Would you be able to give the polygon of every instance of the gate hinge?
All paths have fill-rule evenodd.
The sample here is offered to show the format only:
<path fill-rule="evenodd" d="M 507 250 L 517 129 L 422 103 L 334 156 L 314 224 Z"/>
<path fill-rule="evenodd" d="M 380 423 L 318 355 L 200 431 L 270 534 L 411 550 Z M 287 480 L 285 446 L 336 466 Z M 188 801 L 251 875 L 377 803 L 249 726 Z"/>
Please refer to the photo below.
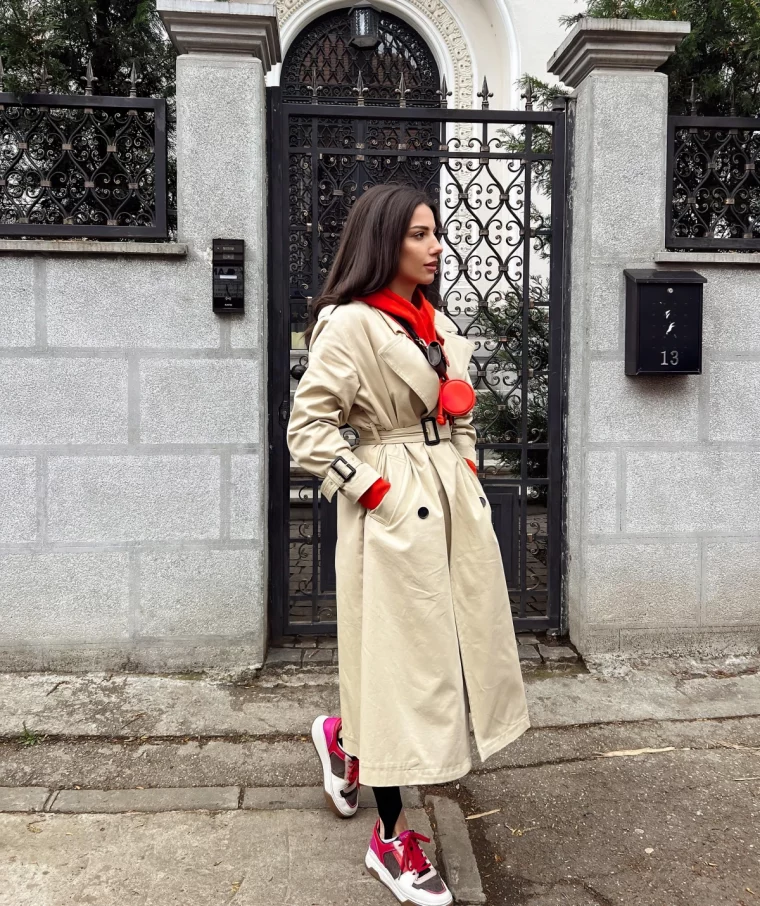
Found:
<path fill-rule="evenodd" d="M 278 414 L 280 426 L 284 429 L 286 427 L 289 419 L 289 399 L 284 399 L 281 403 L 279 407 Z"/>

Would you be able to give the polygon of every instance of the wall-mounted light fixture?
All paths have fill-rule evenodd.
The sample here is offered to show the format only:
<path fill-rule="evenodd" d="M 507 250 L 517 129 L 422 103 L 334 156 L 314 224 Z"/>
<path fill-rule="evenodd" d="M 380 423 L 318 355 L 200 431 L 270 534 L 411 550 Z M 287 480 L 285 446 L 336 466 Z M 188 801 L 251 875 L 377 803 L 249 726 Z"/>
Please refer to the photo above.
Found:
<path fill-rule="evenodd" d="M 376 46 L 379 41 L 379 26 L 380 14 L 378 10 L 372 6 L 369 0 L 362 0 L 349 11 L 351 27 L 351 43 L 358 47 L 369 48 Z"/>

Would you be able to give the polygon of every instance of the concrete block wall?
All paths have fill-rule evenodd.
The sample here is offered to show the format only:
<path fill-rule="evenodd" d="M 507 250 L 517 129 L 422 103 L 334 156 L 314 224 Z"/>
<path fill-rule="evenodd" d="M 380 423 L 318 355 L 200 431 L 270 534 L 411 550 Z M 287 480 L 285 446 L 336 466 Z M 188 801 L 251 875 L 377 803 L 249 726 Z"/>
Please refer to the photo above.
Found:
<path fill-rule="evenodd" d="M 0 243 L 0 336 L 0 669 L 104 669 L 177 670 L 207 667 L 239 669 L 262 664 L 266 635 L 266 521 L 267 450 L 265 102 L 263 68 L 259 59 L 196 54 L 178 58 L 178 159 L 180 247 L 129 243 L 123 254 L 91 252 L 100 244 L 61 242 L 53 253 L 49 243 Z M 214 315 L 211 297 L 211 240 L 215 237 L 245 238 L 247 299 L 244 316 Z"/>
<path fill-rule="evenodd" d="M 667 78 L 659 73 L 596 70 L 577 87 L 573 125 L 574 145 L 570 185 L 571 251 L 567 480 L 568 507 L 566 604 L 571 638 L 584 654 L 619 652 L 708 655 L 758 652 L 760 645 L 760 412 L 760 256 L 677 254 L 664 252 Z M 625 268 L 657 268 L 694 269 L 705 275 L 704 372 L 701 376 L 626 377 L 624 373 Z"/>

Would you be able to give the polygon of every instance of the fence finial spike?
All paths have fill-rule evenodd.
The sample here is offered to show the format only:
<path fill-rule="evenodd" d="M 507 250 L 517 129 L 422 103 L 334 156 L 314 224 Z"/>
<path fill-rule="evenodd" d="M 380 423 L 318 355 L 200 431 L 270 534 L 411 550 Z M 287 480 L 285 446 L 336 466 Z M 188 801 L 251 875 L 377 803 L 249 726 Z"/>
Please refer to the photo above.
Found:
<path fill-rule="evenodd" d="M 312 80 L 311 85 L 306 86 L 312 95 L 311 102 L 315 104 L 319 102 L 317 96 L 322 89 L 322 86 L 318 85 L 317 80 L 317 66 L 313 64 L 311 72 Z"/>
<path fill-rule="evenodd" d="M 85 77 L 82 77 L 86 80 L 85 91 L 85 96 L 92 96 L 93 83 L 99 79 L 93 75 L 92 62 L 92 56 L 91 53 L 88 58 Z"/>
<path fill-rule="evenodd" d="M 452 95 L 452 91 L 448 90 L 445 74 L 444 73 L 441 83 L 441 88 L 436 93 L 440 98 L 440 108 L 447 108 L 448 106 L 447 98 Z"/>
<path fill-rule="evenodd" d="M 2 58 L 0 55 L 0 92 L 4 91 L 3 90 L 3 80 L 4 72 L 2 60 Z"/>
<path fill-rule="evenodd" d="M 695 80 L 691 79 L 690 100 L 690 116 L 697 116 L 697 94 Z"/>
<path fill-rule="evenodd" d="M 733 82 L 730 87 L 730 104 L 729 115 L 733 117 L 737 116 L 737 110 L 735 98 L 735 87 Z"/>
<path fill-rule="evenodd" d="M 352 89 L 357 95 L 357 106 L 365 106 L 364 95 L 369 90 L 364 85 L 361 70 L 359 70 L 356 86 Z"/>
<path fill-rule="evenodd" d="M 138 80 L 135 60 L 133 58 L 130 74 L 128 80 L 130 87 L 129 97 L 136 98 L 136 85 Z"/>
<path fill-rule="evenodd" d="M 482 109 L 489 109 L 490 106 L 488 98 L 493 97 L 493 92 L 489 92 L 486 78 L 484 75 L 481 92 L 478 92 L 477 97 L 482 98 Z"/>
<path fill-rule="evenodd" d="M 525 99 L 525 110 L 528 111 L 533 110 L 534 97 L 532 81 L 529 76 L 526 80 L 526 85 L 525 90 L 522 94 L 521 97 Z"/>
<path fill-rule="evenodd" d="M 39 93 L 44 94 L 49 93 L 49 85 L 50 77 L 47 70 L 46 62 L 43 58 L 43 62 L 41 71 L 40 80 Z"/>
<path fill-rule="evenodd" d="M 407 89 L 403 72 L 402 71 L 399 81 L 399 87 L 394 92 L 399 96 L 399 107 L 404 108 L 406 107 L 406 97 L 411 91 Z"/>

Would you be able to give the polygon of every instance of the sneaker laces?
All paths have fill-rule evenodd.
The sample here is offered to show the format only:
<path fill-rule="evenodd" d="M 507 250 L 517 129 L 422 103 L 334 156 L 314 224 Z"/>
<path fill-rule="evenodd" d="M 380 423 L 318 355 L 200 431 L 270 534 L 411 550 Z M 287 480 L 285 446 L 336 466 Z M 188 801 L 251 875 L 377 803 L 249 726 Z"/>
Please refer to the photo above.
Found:
<path fill-rule="evenodd" d="M 359 759 L 346 754 L 346 769 L 345 778 L 348 784 L 351 785 L 358 784 L 359 764 Z"/>
<path fill-rule="evenodd" d="M 402 864 L 401 867 L 402 871 L 411 870 L 419 877 L 430 871 L 434 870 L 432 865 L 419 845 L 418 841 L 430 843 L 430 838 L 409 829 L 398 836 L 403 846 Z"/>

